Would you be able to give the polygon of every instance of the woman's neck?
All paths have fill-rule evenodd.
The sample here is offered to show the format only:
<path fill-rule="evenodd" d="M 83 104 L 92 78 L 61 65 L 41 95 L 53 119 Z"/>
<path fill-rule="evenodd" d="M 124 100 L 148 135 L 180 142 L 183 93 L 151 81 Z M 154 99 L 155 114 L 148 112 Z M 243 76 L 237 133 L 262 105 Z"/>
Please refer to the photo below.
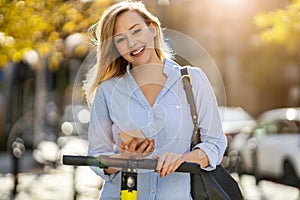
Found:
<path fill-rule="evenodd" d="M 162 64 L 146 64 L 148 65 L 143 65 L 138 67 L 134 67 L 131 69 L 131 73 L 137 84 L 144 95 L 150 106 L 152 106 L 155 102 L 157 97 L 161 91 L 167 79 L 167 77 L 164 73 L 164 65 Z"/>
<path fill-rule="evenodd" d="M 143 85 L 151 83 L 156 83 L 161 84 L 165 82 L 166 76 L 163 71 L 164 71 L 164 65 L 162 62 L 161 64 L 155 63 L 151 63 L 153 64 L 148 64 L 137 66 L 139 67 L 134 67 L 131 69 L 131 73 L 138 85 Z"/>

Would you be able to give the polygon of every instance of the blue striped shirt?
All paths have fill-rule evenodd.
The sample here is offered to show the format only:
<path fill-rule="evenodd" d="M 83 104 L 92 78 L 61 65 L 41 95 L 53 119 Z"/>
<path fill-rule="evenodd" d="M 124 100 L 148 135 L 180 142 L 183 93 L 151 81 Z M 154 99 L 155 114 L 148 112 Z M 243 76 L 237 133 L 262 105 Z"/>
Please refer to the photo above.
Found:
<path fill-rule="evenodd" d="M 155 140 L 155 151 L 149 156 L 150 158 L 154 155 L 160 156 L 165 152 L 172 152 L 182 154 L 189 151 L 193 127 L 190 111 L 181 79 L 180 66 L 172 60 L 166 59 L 163 72 L 167 77 L 166 83 L 151 107 L 129 71 L 131 67 L 127 66 L 127 72 L 121 77 L 115 77 L 105 81 L 99 85 L 95 97 L 91 110 L 91 117 L 89 129 L 89 155 L 97 156 L 102 155 L 109 155 L 118 153 L 118 145 L 122 142 L 118 136 L 119 132 L 134 130 L 138 129 L 142 130 L 146 137 Z M 188 72 L 191 77 L 197 110 L 199 115 L 199 124 L 202 142 L 195 147 L 201 148 L 208 156 L 210 165 L 204 170 L 213 170 L 215 166 L 221 162 L 226 146 L 226 138 L 223 132 L 217 104 L 216 98 L 209 81 L 201 69 L 194 67 L 188 67 Z M 164 200 L 169 199 L 191 199 L 190 192 L 190 176 L 186 173 L 173 173 L 161 179 L 156 172 L 141 170 L 138 177 L 138 200 L 160 199 Z M 102 169 L 92 167 L 93 170 L 105 180 L 100 199 L 120 199 L 120 173 L 109 175 L 105 175 Z"/>

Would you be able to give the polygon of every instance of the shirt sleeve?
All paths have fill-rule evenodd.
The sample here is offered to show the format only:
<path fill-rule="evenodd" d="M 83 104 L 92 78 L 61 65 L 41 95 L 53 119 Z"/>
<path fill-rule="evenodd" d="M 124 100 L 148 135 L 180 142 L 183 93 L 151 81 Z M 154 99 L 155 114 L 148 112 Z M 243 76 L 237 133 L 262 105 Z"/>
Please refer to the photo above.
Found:
<path fill-rule="evenodd" d="M 97 157 L 101 155 L 110 155 L 114 153 L 114 148 L 113 143 L 114 145 L 112 130 L 112 122 L 110 118 L 107 104 L 103 89 L 99 86 L 96 93 L 94 101 L 92 105 L 91 112 L 88 135 L 89 139 L 88 155 L 91 156 Z M 97 167 L 90 167 L 96 174 L 100 176 L 105 180 L 109 180 L 114 176 L 104 174 L 104 170 Z"/>
<path fill-rule="evenodd" d="M 221 163 L 227 144 L 226 137 L 223 131 L 220 117 L 219 112 L 217 100 L 211 85 L 209 81 L 204 73 L 201 69 L 195 67 L 194 73 L 191 73 L 192 77 L 193 90 L 198 114 L 198 120 L 201 136 L 201 143 L 197 144 L 194 148 L 199 148 L 207 154 L 210 165 L 204 169 L 209 171 L 215 169 L 217 165 Z"/>

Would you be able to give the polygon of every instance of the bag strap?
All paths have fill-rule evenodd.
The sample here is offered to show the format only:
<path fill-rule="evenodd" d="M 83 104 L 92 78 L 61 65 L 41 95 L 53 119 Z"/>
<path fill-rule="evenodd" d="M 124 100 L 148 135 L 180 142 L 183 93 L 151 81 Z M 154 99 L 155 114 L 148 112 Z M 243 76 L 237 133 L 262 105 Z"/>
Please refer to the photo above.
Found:
<path fill-rule="evenodd" d="M 198 116 L 195 102 L 193 93 L 192 88 L 191 78 L 189 74 L 188 75 L 187 67 L 182 67 L 181 70 L 181 78 L 183 83 L 183 87 L 185 91 L 187 100 L 189 104 L 190 108 L 191 115 L 193 122 L 194 128 L 192 137 L 191 142 L 191 149 L 197 144 L 200 142 L 201 142 L 201 136 L 200 129 L 198 126 Z"/>

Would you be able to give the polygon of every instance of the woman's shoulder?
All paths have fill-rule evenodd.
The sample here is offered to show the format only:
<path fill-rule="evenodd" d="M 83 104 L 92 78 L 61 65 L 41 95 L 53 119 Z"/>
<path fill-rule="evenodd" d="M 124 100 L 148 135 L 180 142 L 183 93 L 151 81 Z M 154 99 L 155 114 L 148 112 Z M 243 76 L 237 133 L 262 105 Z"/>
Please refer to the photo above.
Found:
<path fill-rule="evenodd" d="M 198 77 L 196 76 L 200 77 L 198 76 L 204 77 L 206 76 L 202 69 L 200 68 L 202 67 L 187 65 L 183 65 L 185 66 L 181 66 L 181 68 L 187 68 L 188 74 L 193 77 Z"/>
<path fill-rule="evenodd" d="M 119 81 L 123 78 L 121 77 L 112 77 L 112 78 L 102 81 L 99 85 L 100 88 L 108 89 L 115 86 L 118 82 Z"/>
<path fill-rule="evenodd" d="M 195 66 L 191 66 L 187 65 L 189 66 L 184 66 L 182 67 L 186 67 L 189 75 L 191 78 L 193 85 L 198 86 L 196 85 L 202 86 L 210 84 L 210 82 L 207 76 L 203 70 L 202 71 L 201 67 Z"/>
<path fill-rule="evenodd" d="M 114 77 L 109 79 L 108 79 L 101 82 L 98 86 L 96 92 L 96 96 L 98 95 L 102 95 L 106 96 L 110 94 L 114 89 L 118 83 L 118 79 L 119 81 L 120 77 Z"/>
<path fill-rule="evenodd" d="M 165 61 L 167 65 L 171 65 L 175 68 L 179 69 L 186 68 L 188 69 L 188 72 L 192 71 L 190 72 L 192 73 L 199 73 L 199 72 L 203 73 L 202 69 L 198 66 L 193 66 L 190 64 L 182 64 L 180 60 L 166 59 Z"/>
<path fill-rule="evenodd" d="M 201 68 L 197 66 L 188 65 L 184 64 L 183 65 L 179 59 L 179 61 L 175 59 L 176 60 L 170 59 L 166 59 L 165 62 L 166 62 L 166 66 L 172 66 L 172 68 L 174 68 L 178 70 L 178 71 L 183 68 L 187 68 L 189 73 L 191 70 L 191 73 L 198 73 L 194 71 L 200 71 L 202 72 Z"/>
<path fill-rule="evenodd" d="M 176 71 L 180 74 L 181 73 L 180 70 L 184 68 L 187 68 L 188 73 L 191 77 L 193 79 L 205 79 L 207 78 L 205 73 L 204 72 L 201 68 L 202 67 L 197 66 L 187 65 L 182 64 L 175 60 L 167 59 L 166 60 L 166 65 L 168 66 L 172 66 L 171 68 Z"/>

